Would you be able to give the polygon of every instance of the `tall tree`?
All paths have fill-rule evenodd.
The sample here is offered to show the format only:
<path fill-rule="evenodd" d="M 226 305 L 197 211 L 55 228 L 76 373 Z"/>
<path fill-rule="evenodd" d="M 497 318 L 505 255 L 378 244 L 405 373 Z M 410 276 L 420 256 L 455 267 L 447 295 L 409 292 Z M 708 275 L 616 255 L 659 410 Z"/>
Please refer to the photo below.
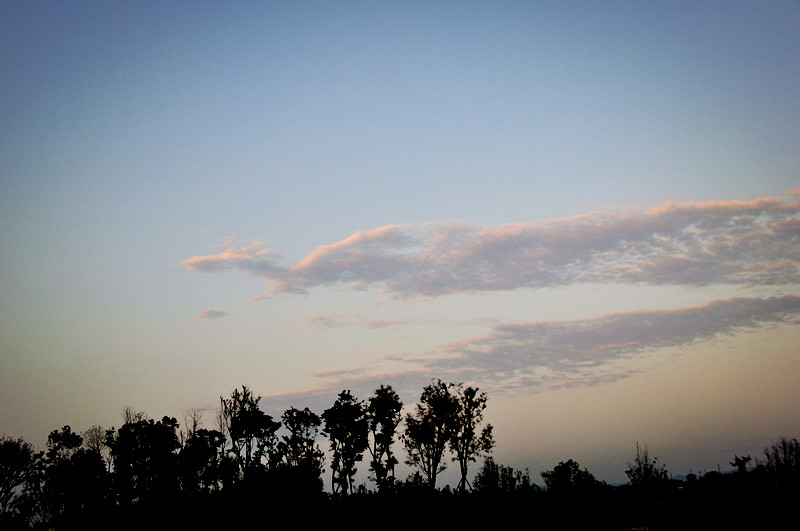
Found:
<path fill-rule="evenodd" d="M 37 452 L 32 445 L 21 438 L 16 439 L 3 436 L 0 439 L 0 523 L 16 517 L 26 520 L 29 515 L 23 513 L 19 503 L 26 484 L 36 477 L 43 456 L 43 452 Z"/>
<path fill-rule="evenodd" d="M 263 466 L 262 458 L 266 458 L 266 466 L 270 467 L 276 461 L 277 443 L 277 431 L 281 424 L 259 408 L 260 397 L 254 395 L 252 391 L 246 386 L 242 386 L 241 390 L 235 389 L 229 398 L 220 397 L 220 411 L 221 431 L 227 434 L 231 447 L 228 451 L 236 461 L 238 470 L 237 477 L 242 478 L 252 470 Z"/>
<path fill-rule="evenodd" d="M 356 463 L 362 460 L 362 455 L 368 444 L 368 429 L 365 405 L 353 397 L 349 390 L 344 390 L 339 395 L 332 407 L 324 411 L 321 417 L 325 424 L 323 433 L 329 437 L 332 456 L 331 472 L 333 492 L 347 495 L 353 491 L 353 478 L 356 472 Z"/>
<path fill-rule="evenodd" d="M 165 416 L 159 421 L 149 419 L 126 423 L 115 433 L 113 429 L 107 431 L 107 442 L 113 461 L 114 479 L 115 489 L 121 504 L 130 504 L 147 499 L 156 500 L 167 500 L 178 492 L 178 451 L 180 447 L 177 430 L 178 424 L 177 419 Z"/>
<path fill-rule="evenodd" d="M 201 428 L 202 423 L 203 411 L 200 409 L 194 408 L 184 412 L 184 425 L 180 432 L 180 440 L 182 447 L 186 442 L 187 440 Z"/>
<path fill-rule="evenodd" d="M 402 402 L 391 386 L 381 385 L 369 400 L 366 414 L 368 427 L 371 437 L 371 443 L 368 448 L 371 455 L 370 469 L 374 474 L 374 479 L 379 491 L 386 490 L 394 478 L 395 466 L 398 462 L 392 451 L 392 447 L 397 429 L 401 419 Z"/>
<path fill-rule="evenodd" d="M 73 459 L 83 444 L 83 438 L 78 434 L 72 431 L 70 426 L 65 426 L 60 430 L 54 430 L 49 434 L 47 442 L 47 449 L 44 460 L 45 468 L 42 488 L 41 505 L 42 514 L 47 521 L 53 521 L 72 511 L 79 502 L 80 493 L 77 478 L 79 472 Z"/>
<path fill-rule="evenodd" d="M 284 412 L 282 416 L 283 424 L 288 433 L 281 438 L 278 447 L 284 460 L 283 467 L 286 473 L 286 478 L 297 489 L 308 490 L 315 492 L 321 491 L 322 487 L 321 474 L 323 470 L 324 455 L 317 445 L 316 441 L 321 423 L 320 417 L 307 408 L 300 410 L 293 407 Z"/>
<path fill-rule="evenodd" d="M 82 436 L 72 431 L 71 426 L 65 426 L 60 430 L 54 430 L 48 435 L 47 448 L 43 463 L 44 467 L 36 499 L 37 513 L 42 520 L 56 527 L 75 519 L 82 515 L 95 514 L 107 503 L 110 491 L 108 473 L 104 459 L 101 453 L 85 448 Z"/>
<path fill-rule="evenodd" d="M 430 488 L 435 489 L 437 475 L 447 468 L 443 460 L 443 455 L 452 436 L 454 423 L 459 408 L 457 399 L 451 392 L 452 384 L 447 384 L 438 379 L 424 388 L 419 401 L 415 406 L 413 412 L 405 416 L 405 428 L 402 439 L 407 455 L 406 463 L 417 468 L 424 474 Z"/>
<path fill-rule="evenodd" d="M 82 434 L 83 440 L 83 445 L 85 449 L 89 454 L 93 454 L 99 457 L 106 466 L 107 470 L 110 470 L 110 457 L 108 454 L 108 449 L 105 444 L 106 438 L 106 430 L 98 425 L 93 425 Z"/>
<path fill-rule="evenodd" d="M 469 485 L 467 478 L 469 463 L 477 461 L 477 457 L 487 455 L 494 446 L 491 423 L 480 428 L 487 401 L 486 393 L 479 393 L 477 388 L 471 387 L 464 387 L 462 383 L 454 386 L 455 394 L 455 401 L 457 406 L 449 446 L 454 455 L 453 460 L 459 463 L 461 477 L 457 489 L 464 493 Z"/>
<path fill-rule="evenodd" d="M 220 431 L 199 428 L 189 433 L 180 452 L 179 462 L 181 485 L 184 492 L 190 495 L 210 492 L 219 489 L 221 460 L 224 444 L 224 437 Z"/>
<path fill-rule="evenodd" d="M 45 455 L 46 459 L 52 462 L 68 460 L 80 449 L 83 443 L 83 439 L 81 435 L 72 431 L 71 427 L 67 425 L 63 427 L 60 431 L 54 430 L 49 434 L 47 444 L 47 451 Z"/>

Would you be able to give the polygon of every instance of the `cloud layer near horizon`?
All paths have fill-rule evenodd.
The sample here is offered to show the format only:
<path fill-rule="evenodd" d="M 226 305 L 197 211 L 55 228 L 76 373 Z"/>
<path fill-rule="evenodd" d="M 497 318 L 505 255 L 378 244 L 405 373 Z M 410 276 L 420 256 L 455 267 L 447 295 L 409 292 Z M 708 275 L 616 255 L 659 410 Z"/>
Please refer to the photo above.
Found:
<path fill-rule="evenodd" d="M 703 305 L 667 310 L 646 310 L 609 314 L 590 319 L 504 324 L 497 325 L 490 334 L 442 347 L 440 356 L 425 361 L 425 366 L 434 370 L 461 371 L 478 374 L 491 380 L 507 383 L 522 376 L 531 376 L 543 368 L 550 374 L 582 373 L 617 359 L 632 357 L 646 351 L 668 347 L 681 347 L 756 328 L 766 323 L 796 322 L 796 316 L 800 314 L 800 296 L 789 295 L 769 298 L 738 298 L 711 302 Z"/>
<path fill-rule="evenodd" d="M 616 362 L 665 348 L 681 348 L 756 329 L 765 325 L 800 323 L 800 295 L 789 295 L 769 298 L 737 298 L 670 310 L 646 310 L 608 314 L 588 319 L 497 324 L 489 334 L 443 345 L 422 356 L 390 356 L 368 366 L 314 374 L 321 382 L 316 388 L 286 395 L 272 395 L 269 400 L 285 405 L 294 400 L 307 401 L 313 397 L 322 402 L 342 389 L 351 389 L 359 396 L 366 396 L 381 384 L 392 384 L 407 400 L 415 400 L 418 392 L 434 377 L 452 381 L 470 382 L 494 393 L 525 389 L 544 390 L 609 383 L 629 376 L 637 369 Z M 384 371 L 382 365 L 404 363 L 408 370 Z"/>
<path fill-rule="evenodd" d="M 190 257 L 181 264 L 192 271 L 209 272 L 238 269 L 269 280 L 268 289 L 256 298 L 267 298 L 282 294 L 304 293 L 317 286 L 369 289 L 402 297 L 435 296 L 455 293 L 497 291 L 567 285 L 586 282 L 667 285 L 743 284 L 752 285 L 784 285 L 800 281 L 800 191 L 792 191 L 792 198 L 759 198 L 749 201 L 719 201 L 700 203 L 667 203 L 647 211 L 631 208 L 612 211 L 598 211 L 568 218 L 486 227 L 449 223 L 391 225 L 356 233 L 337 243 L 320 246 L 292 266 L 280 266 L 279 256 L 260 241 L 239 245 L 234 243 L 221 254 Z"/>

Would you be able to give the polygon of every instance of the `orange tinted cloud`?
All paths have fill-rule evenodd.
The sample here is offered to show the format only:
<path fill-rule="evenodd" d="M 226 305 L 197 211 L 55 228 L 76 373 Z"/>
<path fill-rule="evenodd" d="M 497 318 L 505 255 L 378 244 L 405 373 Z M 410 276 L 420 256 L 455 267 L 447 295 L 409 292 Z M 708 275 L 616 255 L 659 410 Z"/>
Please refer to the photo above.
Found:
<path fill-rule="evenodd" d="M 443 223 L 387 226 L 358 232 L 339 242 L 318 247 L 295 265 L 278 266 L 278 255 L 259 242 L 251 245 L 233 245 L 218 255 L 191 257 L 181 263 L 190 270 L 210 272 L 234 268 L 268 279 L 268 288 L 259 298 L 291 293 L 303 293 L 317 285 L 384 292 L 402 297 L 443 295 L 451 293 L 498 291 L 568 285 L 588 282 L 663 285 L 706 285 L 713 284 L 786 285 L 800 282 L 800 205 L 795 191 L 792 198 L 757 198 L 750 201 L 719 201 L 699 203 L 667 203 L 648 211 L 626 208 L 558 219 L 484 227 Z"/>

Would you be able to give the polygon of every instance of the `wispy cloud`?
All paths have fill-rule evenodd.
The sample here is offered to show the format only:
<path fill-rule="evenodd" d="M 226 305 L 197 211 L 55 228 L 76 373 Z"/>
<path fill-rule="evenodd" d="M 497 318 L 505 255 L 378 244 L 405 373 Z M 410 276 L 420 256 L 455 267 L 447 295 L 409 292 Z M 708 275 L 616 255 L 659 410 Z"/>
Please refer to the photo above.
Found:
<path fill-rule="evenodd" d="M 229 314 L 225 312 L 217 310 L 209 309 L 204 309 L 197 314 L 193 320 L 195 322 L 205 319 L 217 319 L 225 317 Z"/>
<path fill-rule="evenodd" d="M 234 268 L 269 279 L 267 290 L 256 298 L 268 298 L 280 294 L 303 293 L 316 286 L 368 289 L 405 297 L 549 287 L 588 282 L 663 285 L 699 285 L 719 284 L 782 285 L 800 282 L 800 191 L 794 191 L 791 198 L 759 198 L 749 201 L 719 201 L 700 203 L 667 203 L 647 211 L 632 208 L 594 212 L 568 218 L 487 227 L 442 223 L 387 226 L 357 233 L 337 243 L 316 248 L 297 264 L 278 266 L 278 255 L 259 242 L 244 245 L 234 243 L 221 254 L 189 258 L 181 263 L 191 270 L 209 272 Z"/>
<path fill-rule="evenodd" d="M 531 383 L 558 378 L 561 385 L 582 375 L 594 378 L 601 375 L 604 382 L 614 378 L 607 370 L 610 363 L 665 347 L 681 347 L 756 328 L 767 323 L 795 323 L 800 311 L 800 296 L 792 295 L 771 298 L 738 298 L 671 310 L 639 311 L 609 314 L 594 318 L 569 321 L 547 321 L 498 325 L 488 335 L 442 346 L 432 357 L 418 360 L 428 369 L 446 373 L 455 372 L 472 375 L 481 380 L 510 382 L 525 379 Z"/>
<path fill-rule="evenodd" d="M 366 397 L 381 384 L 391 384 L 408 400 L 416 400 L 419 392 L 433 377 L 479 385 L 495 394 L 538 391 L 606 384 L 634 375 L 641 370 L 626 361 L 634 357 L 652 355 L 667 347 L 680 348 L 754 330 L 769 324 L 797 325 L 800 314 L 800 296 L 791 295 L 768 298 L 737 298 L 670 310 L 624 312 L 571 321 L 541 321 L 497 325 L 486 335 L 447 344 L 423 355 L 393 355 L 357 368 L 316 373 L 319 383 L 314 389 L 274 398 L 280 402 L 293 401 L 302 402 L 310 397 L 332 397 L 342 389 L 351 389 L 359 396 Z M 404 365 L 407 369 L 391 372 L 383 369 L 383 364 Z"/>
<path fill-rule="evenodd" d="M 361 321 L 361 312 L 355 311 L 344 313 L 334 313 L 323 315 L 309 315 L 304 319 L 302 324 L 306 326 L 328 328 L 340 328 Z"/>
<path fill-rule="evenodd" d="M 331 313 L 323 315 L 316 314 L 307 316 L 301 323 L 306 326 L 325 328 L 357 327 L 368 329 L 380 329 L 411 326 L 460 326 L 483 325 L 496 322 L 496 319 L 484 318 L 462 319 L 447 319 L 437 318 L 404 316 L 388 319 L 366 319 L 361 311 L 352 311 L 344 313 Z"/>
<path fill-rule="evenodd" d="M 215 272 L 230 269 L 240 269 L 257 275 L 280 276 L 282 268 L 276 265 L 280 257 L 277 253 L 267 248 L 267 243 L 259 240 L 253 241 L 242 245 L 235 239 L 228 239 L 227 244 L 227 249 L 220 254 L 205 256 L 198 256 L 182 261 L 181 264 L 190 270 L 202 272 Z"/>

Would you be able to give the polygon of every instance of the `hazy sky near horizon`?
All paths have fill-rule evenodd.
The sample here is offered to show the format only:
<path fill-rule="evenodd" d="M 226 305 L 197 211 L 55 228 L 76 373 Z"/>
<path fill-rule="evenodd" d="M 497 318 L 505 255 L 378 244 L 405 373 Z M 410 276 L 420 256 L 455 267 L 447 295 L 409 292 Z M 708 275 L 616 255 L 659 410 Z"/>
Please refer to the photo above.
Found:
<path fill-rule="evenodd" d="M 119 426 L 125 405 L 160 418 L 200 407 L 210 428 L 218 399 L 245 383 L 274 416 L 290 405 L 323 411 L 343 388 L 365 400 L 379 384 L 391 384 L 410 405 L 433 377 L 477 386 L 490 396 L 487 418 L 495 427 L 497 461 L 537 473 L 571 457 L 609 482 L 621 482 L 639 440 L 675 474 L 727 466 L 734 455 L 754 454 L 781 435 L 800 436 L 799 340 L 800 336 L 800 5 L 796 2 L 30 2 L 0 2 L 0 432 L 43 445 L 50 430 L 62 427 Z"/>

